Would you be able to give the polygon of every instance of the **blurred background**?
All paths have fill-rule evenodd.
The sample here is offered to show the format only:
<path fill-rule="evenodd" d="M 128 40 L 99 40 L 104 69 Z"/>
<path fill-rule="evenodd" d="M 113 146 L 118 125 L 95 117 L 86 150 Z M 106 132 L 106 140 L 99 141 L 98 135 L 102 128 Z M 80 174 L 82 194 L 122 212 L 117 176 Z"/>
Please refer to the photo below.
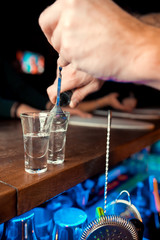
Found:
<path fill-rule="evenodd" d="M 0 63 L 1 73 L 0 79 L 1 83 L 0 94 L 0 117 L 14 117 L 21 102 L 32 110 L 39 109 L 43 110 L 48 108 L 49 100 L 46 91 L 47 87 L 51 85 L 54 81 L 56 76 L 57 53 L 50 45 L 47 41 L 38 24 L 38 19 L 40 14 L 45 8 L 53 3 L 53 0 L 34 0 L 22 1 L 18 0 L 12 1 L 10 0 L 1 2 L 1 17 L 0 21 L 1 25 Z M 90 95 L 85 99 L 86 101 L 96 99 L 112 92 L 118 92 L 119 96 L 118 99 L 121 103 L 125 97 L 135 96 L 136 101 L 136 107 L 159 107 L 159 100 L 160 96 L 159 91 L 142 85 L 114 83 L 111 80 L 105 83 L 100 91 Z M 116 3 L 132 14 L 139 15 L 156 12 L 159 11 L 158 1 L 155 0 L 151 2 L 133 0 L 129 1 L 125 0 L 115 0 Z"/>

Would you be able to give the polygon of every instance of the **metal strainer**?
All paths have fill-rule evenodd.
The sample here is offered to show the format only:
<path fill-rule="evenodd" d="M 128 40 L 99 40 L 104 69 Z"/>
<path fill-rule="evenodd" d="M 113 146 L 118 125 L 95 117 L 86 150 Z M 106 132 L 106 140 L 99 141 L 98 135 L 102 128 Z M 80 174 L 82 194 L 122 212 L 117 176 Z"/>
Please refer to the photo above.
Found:
<path fill-rule="evenodd" d="M 103 216 L 98 219 L 93 220 L 86 228 L 83 233 L 80 240 L 138 240 L 138 235 L 136 230 L 133 224 L 127 220 L 121 217 L 116 216 L 112 215 L 107 215 L 109 216 Z"/>

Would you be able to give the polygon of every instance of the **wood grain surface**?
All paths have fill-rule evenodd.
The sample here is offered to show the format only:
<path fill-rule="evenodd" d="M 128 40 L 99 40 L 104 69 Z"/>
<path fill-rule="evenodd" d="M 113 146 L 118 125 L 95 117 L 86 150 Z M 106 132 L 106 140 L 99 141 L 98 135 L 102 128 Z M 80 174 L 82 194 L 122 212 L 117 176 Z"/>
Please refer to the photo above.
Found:
<path fill-rule="evenodd" d="M 1 222 L 5 221 L 14 216 L 19 215 L 39 205 L 47 200 L 85 180 L 90 177 L 94 176 L 105 171 L 106 134 L 106 129 L 98 128 L 69 126 L 67 134 L 66 153 L 65 162 L 60 165 L 49 165 L 47 173 L 37 174 L 29 174 L 24 171 L 24 155 L 22 129 L 20 120 L 0 120 L 0 181 L 2 182 L 0 185 L 0 212 Z M 145 147 L 160 139 L 160 120 L 155 120 L 155 128 L 152 130 L 146 130 L 140 131 L 112 129 L 111 134 L 110 160 L 109 167 L 111 168 L 134 153 L 139 151 Z M 3 208 L 3 204 L 7 202 L 9 197 L 11 198 L 11 202 L 9 208 Z M 3 184 L 2 183 L 8 184 L 8 186 Z"/>

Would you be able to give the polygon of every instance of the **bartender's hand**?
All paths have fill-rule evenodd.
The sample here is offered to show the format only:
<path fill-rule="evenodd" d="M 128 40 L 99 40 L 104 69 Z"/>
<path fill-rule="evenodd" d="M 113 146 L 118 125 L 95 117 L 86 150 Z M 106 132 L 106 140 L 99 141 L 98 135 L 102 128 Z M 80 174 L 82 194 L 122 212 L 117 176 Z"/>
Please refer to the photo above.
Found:
<path fill-rule="evenodd" d="M 73 92 L 71 100 L 70 107 L 73 108 L 77 106 L 87 95 L 96 91 L 100 89 L 102 86 L 104 82 L 104 81 L 99 80 L 84 72 L 75 70 L 72 66 L 71 64 L 68 65 L 62 68 L 62 73 L 61 92 L 63 92 L 72 89 L 74 89 L 76 83 L 76 87 L 77 87 Z M 58 73 L 58 69 L 57 72 L 57 77 L 55 81 L 47 90 L 47 92 L 51 102 L 54 103 L 56 102 L 57 93 Z M 57 65 L 59 66 L 59 60 Z"/>
<path fill-rule="evenodd" d="M 57 50 L 60 55 L 60 64 L 62 67 L 69 63 L 72 63 L 76 69 L 86 72 L 97 78 L 106 79 L 111 78 L 117 81 L 117 79 L 121 81 L 139 81 L 143 80 L 143 83 L 153 85 L 157 87 L 156 82 L 151 81 L 149 79 L 160 80 L 159 61 L 160 63 L 160 48 L 159 46 L 160 30 L 158 29 L 143 23 L 120 8 L 120 7 L 110 0 L 92 0 L 88 1 L 84 0 L 57 0 L 40 15 L 39 23 L 50 44 Z M 75 82 L 72 86 L 74 88 L 78 87 L 79 83 Z"/>

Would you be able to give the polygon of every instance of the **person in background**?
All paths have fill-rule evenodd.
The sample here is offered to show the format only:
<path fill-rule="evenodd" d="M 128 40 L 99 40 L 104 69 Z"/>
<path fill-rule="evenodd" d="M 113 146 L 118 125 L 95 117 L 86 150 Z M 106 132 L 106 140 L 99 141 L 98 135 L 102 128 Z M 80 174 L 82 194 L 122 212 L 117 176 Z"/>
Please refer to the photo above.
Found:
<path fill-rule="evenodd" d="M 118 98 L 119 97 L 119 93 L 115 92 L 113 92 L 106 95 L 103 97 L 95 99 L 97 98 L 95 98 L 92 100 L 84 101 L 80 102 L 77 108 L 85 112 L 92 112 L 97 109 L 109 108 L 113 108 L 111 109 L 127 112 L 132 112 L 132 111 L 136 106 L 137 102 L 136 98 L 132 96 L 127 96 L 129 97 L 125 98 L 120 102 Z"/>
<path fill-rule="evenodd" d="M 37 111 L 40 109 L 43 110 L 49 109 L 52 105 L 48 97 L 43 95 L 31 86 L 24 81 L 23 80 L 16 72 L 15 70 L 9 62 L 1 58 L 0 60 L 1 78 L 0 99 L 0 117 L 4 117 L 11 118 L 19 117 L 22 112 Z"/>
<path fill-rule="evenodd" d="M 12 65 L 8 62 L 3 59 L 0 60 L 1 75 L 2 81 L 1 79 L 0 98 L 0 117 L 15 118 L 19 118 L 21 113 L 26 112 L 34 112 L 42 110 L 50 110 L 53 106 L 49 99 L 47 95 L 45 96 L 24 81 L 23 82 L 23 78 L 18 75 Z M 107 106 L 111 106 L 113 108 L 118 109 L 122 111 L 130 111 L 136 106 L 134 105 L 130 105 L 126 98 L 122 104 L 118 99 L 118 93 L 114 92 L 116 93 L 111 93 L 105 96 L 86 101 L 81 102 L 77 108 L 73 109 L 67 107 L 63 107 L 64 110 L 69 111 L 73 115 L 77 115 L 83 117 L 91 117 L 90 113 L 98 108 L 102 108 Z M 135 103 L 136 104 L 136 100 Z"/>
<path fill-rule="evenodd" d="M 1 80 L 0 95 L 0 117 L 10 118 L 19 117 L 22 112 L 31 111 L 36 111 L 49 109 L 54 105 L 49 100 L 46 90 L 47 86 L 52 83 L 55 76 L 57 53 L 53 50 L 51 54 L 51 47 L 45 44 L 45 40 L 37 21 L 39 14 L 45 6 L 53 1 L 50 0 L 42 1 L 40 5 L 39 0 L 23 2 L 19 0 L 15 0 L 14 2 L 10 1 L 9 3 L 3 1 L 1 5 L 1 10 L 8 21 L 1 20 L 1 44 L 0 49 L 1 53 L 0 58 Z M 45 67 L 44 72 L 37 72 L 36 66 L 33 62 L 24 69 L 20 65 L 18 58 L 20 52 L 25 55 L 26 52 L 37 53 L 45 59 Z M 31 65 L 32 69 L 26 68 Z"/>
<path fill-rule="evenodd" d="M 71 72 L 68 71 L 68 76 L 72 76 L 72 78 L 64 78 L 62 85 L 62 92 L 73 88 L 74 90 L 70 106 L 75 107 L 86 96 L 90 93 L 99 90 L 103 85 L 101 80 L 111 80 L 121 82 L 132 82 L 147 85 L 155 88 L 160 89 L 160 32 L 160 28 L 145 23 L 145 18 L 139 20 L 137 16 L 133 16 L 125 11 L 115 3 L 109 0 L 101 0 L 97 2 L 96 0 L 87 1 L 81 0 L 66 0 L 68 1 L 59 0 L 44 10 L 40 16 L 39 21 L 42 30 L 50 43 L 59 54 L 59 65 L 63 67 L 68 67 Z M 48 89 L 50 100 L 54 103 L 56 96 L 55 87 L 57 83 L 56 80 L 54 85 Z"/>

